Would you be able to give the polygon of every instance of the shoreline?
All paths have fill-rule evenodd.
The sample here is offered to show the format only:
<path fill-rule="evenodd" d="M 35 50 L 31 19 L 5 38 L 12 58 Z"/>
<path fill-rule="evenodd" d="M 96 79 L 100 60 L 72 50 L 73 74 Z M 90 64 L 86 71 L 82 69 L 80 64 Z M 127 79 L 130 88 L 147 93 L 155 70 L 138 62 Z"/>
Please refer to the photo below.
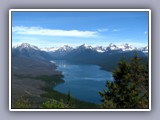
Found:
<path fill-rule="evenodd" d="M 40 94 L 34 94 L 37 92 L 31 93 L 33 91 L 26 90 L 25 87 L 21 89 L 25 89 L 23 95 L 24 96 L 19 96 L 20 98 L 23 97 L 23 98 L 28 100 L 29 101 L 31 105 L 29 109 L 39 109 L 44 102 L 47 101 L 52 100 L 61 101 L 63 98 L 63 103 L 66 104 L 67 102 L 67 94 L 64 94 L 57 91 L 53 89 L 53 87 L 66 81 L 63 80 L 63 75 L 57 75 L 53 80 L 53 75 L 49 76 L 39 76 L 35 77 L 25 76 L 18 76 L 20 80 L 21 79 L 26 81 L 28 80 L 36 83 L 41 82 L 43 83 L 36 87 L 35 90 L 36 91 L 42 91 L 38 93 Z M 99 108 L 99 105 L 97 104 L 92 103 L 79 100 L 75 98 L 72 98 L 73 103 L 73 107 L 74 109 L 91 108 Z M 29 89 L 31 89 L 35 86 L 30 86 L 31 88 Z M 11 108 L 16 109 L 14 106 Z M 36 101 L 33 101 L 34 100 Z"/>
<path fill-rule="evenodd" d="M 67 103 L 67 95 L 54 90 L 53 91 L 53 86 L 64 82 L 62 72 L 57 70 L 57 65 L 48 61 L 39 60 L 35 59 L 31 59 L 23 57 L 17 57 L 12 59 L 12 67 L 11 86 L 11 108 L 14 109 L 18 107 L 16 105 L 20 98 L 20 104 L 25 102 L 23 101 L 27 100 L 31 105 L 28 107 L 24 107 L 27 109 L 40 109 L 42 104 L 46 101 L 48 100 L 52 100 L 61 101 L 62 98 L 65 104 Z M 73 102 L 74 100 L 73 106 L 74 104 L 73 108 L 77 109 L 84 108 L 99 108 L 99 105 L 79 100 L 75 98 L 72 98 Z M 20 107 L 17 108 L 21 108 L 21 105 Z"/>

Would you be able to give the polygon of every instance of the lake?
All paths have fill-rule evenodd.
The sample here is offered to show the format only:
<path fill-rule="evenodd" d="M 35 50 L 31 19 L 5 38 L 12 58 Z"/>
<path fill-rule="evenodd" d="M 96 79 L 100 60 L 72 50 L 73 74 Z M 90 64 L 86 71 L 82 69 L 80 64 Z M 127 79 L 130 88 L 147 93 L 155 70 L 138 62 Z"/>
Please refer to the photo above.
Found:
<path fill-rule="evenodd" d="M 63 60 L 56 60 L 54 61 L 57 66 L 57 70 L 62 71 L 62 72 L 64 76 L 65 83 L 60 84 L 53 88 L 56 90 L 62 93 L 63 93 L 67 94 L 69 90 L 72 96 L 80 100 L 81 100 L 94 103 L 101 103 L 101 98 L 98 92 L 99 91 L 103 91 L 103 88 L 105 88 L 106 80 L 112 81 L 113 80 L 112 73 L 100 69 L 100 67 L 96 65 L 74 64 L 68 63 L 67 61 Z"/>

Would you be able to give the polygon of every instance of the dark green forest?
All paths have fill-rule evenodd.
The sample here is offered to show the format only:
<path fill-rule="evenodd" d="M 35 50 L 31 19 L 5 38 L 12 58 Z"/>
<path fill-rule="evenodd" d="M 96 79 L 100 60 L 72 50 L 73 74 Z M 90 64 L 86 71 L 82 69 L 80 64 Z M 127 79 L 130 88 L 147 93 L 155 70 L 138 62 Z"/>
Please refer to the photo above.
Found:
<path fill-rule="evenodd" d="M 100 96 L 101 94 L 103 104 L 100 106 L 103 108 L 123 109 L 145 109 L 149 108 L 149 90 L 148 67 L 148 63 L 146 64 L 143 63 L 141 57 L 140 59 L 136 53 L 135 55 L 131 60 L 130 62 L 126 62 L 124 57 L 122 58 L 118 64 L 118 66 L 114 72 L 113 73 L 114 81 L 112 82 L 107 81 L 106 86 L 107 88 L 102 91 L 104 92 L 99 92 Z"/>

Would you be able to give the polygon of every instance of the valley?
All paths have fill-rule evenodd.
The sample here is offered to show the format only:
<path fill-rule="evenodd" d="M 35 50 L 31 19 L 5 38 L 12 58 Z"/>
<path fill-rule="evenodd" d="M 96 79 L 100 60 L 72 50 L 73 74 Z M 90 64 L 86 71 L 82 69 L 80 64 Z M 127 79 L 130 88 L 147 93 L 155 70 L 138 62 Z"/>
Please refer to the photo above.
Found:
<path fill-rule="evenodd" d="M 61 69 L 52 61 L 59 60 L 66 60 L 68 64 L 77 65 L 88 66 L 100 66 L 100 69 L 111 72 L 117 67 L 117 64 L 123 55 L 127 61 L 131 59 L 134 55 L 136 51 L 140 57 L 144 58 L 145 63 L 148 59 L 148 55 L 145 49 L 139 49 L 126 45 L 126 47 L 118 47 L 112 44 L 105 48 L 99 46 L 97 48 L 85 45 L 82 45 L 76 48 L 73 48 L 69 46 L 65 46 L 60 48 L 49 50 L 43 49 L 43 50 L 33 45 L 26 43 L 24 43 L 18 46 L 14 46 L 12 49 L 12 79 L 11 83 L 12 89 L 12 100 L 13 108 L 15 108 L 16 101 L 20 98 L 28 99 L 32 103 L 31 108 L 39 108 L 41 104 L 47 100 L 53 99 L 59 101 L 63 99 L 65 104 L 67 99 L 67 95 L 63 94 L 69 91 L 61 93 L 53 89 L 54 86 L 58 87 L 60 83 L 67 83 L 64 78 L 66 77 Z M 73 98 L 75 102 L 74 101 L 76 107 L 81 108 L 79 107 L 85 108 L 100 107 L 95 104 L 86 102 Z M 103 84 L 105 84 L 105 80 L 108 79 L 104 77 Z M 95 69 L 91 67 L 90 72 Z M 74 68 L 75 72 L 76 73 L 76 68 Z M 81 67 L 85 70 L 86 68 Z M 96 71 L 94 74 L 98 73 Z M 75 78 L 77 76 L 75 73 Z M 72 91 L 71 94 L 72 96 Z"/>

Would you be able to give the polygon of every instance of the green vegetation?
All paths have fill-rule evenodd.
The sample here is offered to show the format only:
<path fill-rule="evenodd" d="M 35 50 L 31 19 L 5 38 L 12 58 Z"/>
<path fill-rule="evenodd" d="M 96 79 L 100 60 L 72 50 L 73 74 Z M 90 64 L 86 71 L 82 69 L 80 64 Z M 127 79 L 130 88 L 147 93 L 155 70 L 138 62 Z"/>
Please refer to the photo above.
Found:
<path fill-rule="evenodd" d="M 21 97 L 21 98 L 17 100 L 15 104 L 12 105 L 12 108 L 21 109 L 27 109 L 31 107 L 31 105 L 28 100 L 28 99 L 23 98 L 25 97 Z"/>
<path fill-rule="evenodd" d="M 143 64 L 141 61 L 143 60 L 137 57 L 139 56 L 136 53 L 134 57 L 128 64 L 123 58 L 119 63 L 117 68 L 113 73 L 114 81 L 112 82 L 107 81 L 106 87 L 107 85 L 107 90 L 103 89 L 105 90 L 103 92 L 99 92 L 103 99 L 102 100 L 103 102 L 102 107 L 104 108 L 127 109 L 143 109 L 148 108 L 149 102 L 149 98 L 148 100 L 149 95 L 148 90 L 148 66 Z"/>
<path fill-rule="evenodd" d="M 63 100 L 62 100 L 59 102 L 55 100 L 49 100 L 43 103 L 41 108 L 46 109 L 55 109 L 68 108 L 68 106 L 63 103 Z"/>
<path fill-rule="evenodd" d="M 68 105 L 69 108 L 80 108 L 78 109 L 87 108 L 100 108 L 100 106 L 96 104 L 87 102 L 81 101 L 77 99 L 72 97 L 69 92 L 66 96 L 66 94 L 63 94 L 59 92 L 54 90 L 52 87 L 47 86 L 44 88 L 43 89 L 47 92 L 43 94 L 40 96 L 44 97 L 57 100 L 58 101 L 64 100 L 63 101 L 63 103 Z"/>

